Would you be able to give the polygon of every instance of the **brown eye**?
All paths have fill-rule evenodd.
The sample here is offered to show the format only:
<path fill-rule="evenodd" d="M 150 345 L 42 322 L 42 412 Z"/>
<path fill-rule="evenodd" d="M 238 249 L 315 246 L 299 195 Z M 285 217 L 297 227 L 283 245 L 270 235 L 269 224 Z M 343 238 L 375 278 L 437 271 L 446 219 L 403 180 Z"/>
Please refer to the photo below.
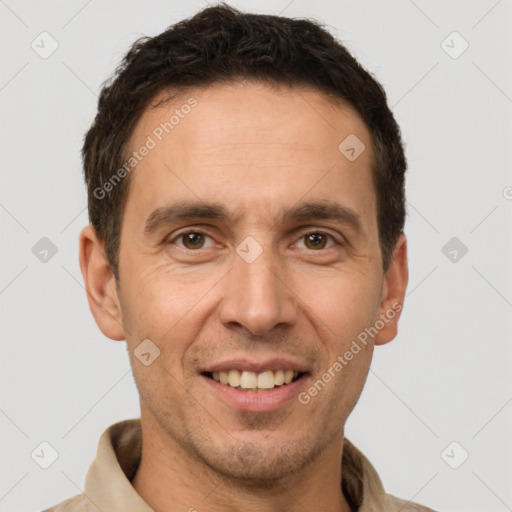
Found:
<path fill-rule="evenodd" d="M 183 234 L 177 239 L 181 239 L 184 247 L 188 249 L 200 249 L 204 245 L 205 239 L 205 235 L 201 233 L 197 232 L 188 232 Z"/>
<path fill-rule="evenodd" d="M 328 235 L 321 233 L 311 233 L 304 235 L 303 239 L 304 239 L 306 247 L 313 250 L 324 249 L 327 243 Z"/>

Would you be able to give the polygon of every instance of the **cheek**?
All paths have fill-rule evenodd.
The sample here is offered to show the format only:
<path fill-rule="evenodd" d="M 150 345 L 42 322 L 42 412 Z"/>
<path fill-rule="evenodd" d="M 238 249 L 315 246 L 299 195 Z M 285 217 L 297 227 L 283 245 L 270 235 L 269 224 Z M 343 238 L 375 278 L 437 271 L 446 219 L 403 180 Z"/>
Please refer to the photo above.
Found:
<path fill-rule="evenodd" d="M 339 372 L 334 374 L 333 383 L 335 387 L 331 399 L 331 410 L 338 408 L 344 412 L 345 418 L 350 414 L 357 402 L 361 394 L 365 384 L 370 366 L 373 350 L 373 346 L 360 344 L 360 351 L 356 353 L 352 350 L 345 351 L 338 362 L 341 366 Z M 350 361 L 347 358 L 348 353 L 352 354 Z"/>
<path fill-rule="evenodd" d="M 357 343 L 351 343 L 339 343 L 336 347 L 332 346 L 332 352 L 329 357 L 329 362 L 324 365 L 314 377 L 300 397 L 301 403 L 309 403 L 311 416 L 324 416 L 328 410 L 330 424 L 340 425 L 344 424 L 359 398 L 364 387 L 370 366 L 373 350 L 373 346 L 369 344 Z"/>
<path fill-rule="evenodd" d="M 376 280 L 366 275 L 350 272 L 340 271 L 326 279 L 318 280 L 304 278 L 302 282 L 300 296 L 306 306 L 311 312 L 311 317 L 319 327 L 335 340 L 333 344 L 338 345 L 338 350 L 342 350 L 347 341 L 355 337 L 368 326 L 372 325 L 378 314 L 380 301 L 380 288 Z"/>
<path fill-rule="evenodd" d="M 137 276 L 134 271 L 122 290 L 121 299 L 123 314 L 123 324 L 127 327 L 128 335 L 132 344 L 137 344 L 143 339 L 148 338 L 154 340 L 162 350 L 174 350 L 177 354 L 180 350 L 176 343 L 187 344 L 193 340 L 202 325 L 199 316 L 203 317 L 208 306 L 208 295 L 213 289 L 218 279 L 211 277 L 191 280 L 176 275 L 176 271 L 168 265 L 160 266 L 146 269 Z"/>

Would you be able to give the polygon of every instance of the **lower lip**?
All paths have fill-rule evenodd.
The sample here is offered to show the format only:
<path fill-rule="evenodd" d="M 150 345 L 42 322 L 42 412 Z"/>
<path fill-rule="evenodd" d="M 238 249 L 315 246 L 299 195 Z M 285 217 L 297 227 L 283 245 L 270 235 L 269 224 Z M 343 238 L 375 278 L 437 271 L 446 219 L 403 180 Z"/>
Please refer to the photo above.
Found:
<path fill-rule="evenodd" d="M 241 391 L 227 385 L 222 384 L 204 375 L 200 376 L 213 392 L 223 400 L 231 407 L 242 411 L 255 412 L 264 412 L 276 410 L 282 407 L 289 401 L 298 395 L 309 375 L 303 374 L 302 376 L 290 384 L 282 385 L 266 391 L 255 392 Z"/>

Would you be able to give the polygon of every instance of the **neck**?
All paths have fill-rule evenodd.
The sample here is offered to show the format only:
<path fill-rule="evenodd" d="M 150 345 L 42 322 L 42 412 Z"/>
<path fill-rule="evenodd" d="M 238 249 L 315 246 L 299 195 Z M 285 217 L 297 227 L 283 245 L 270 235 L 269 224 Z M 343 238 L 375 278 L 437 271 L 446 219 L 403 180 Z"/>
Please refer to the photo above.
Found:
<path fill-rule="evenodd" d="M 201 512 L 205 510 L 212 512 L 242 511 L 249 512 L 302 512 L 306 510 L 317 510 L 343 512 L 350 512 L 351 508 L 344 497 L 341 486 L 342 470 L 343 429 L 317 458 L 297 472 L 275 481 L 267 482 L 242 482 L 218 473 L 212 469 L 159 428 L 157 422 L 141 416 L 143 439 L 142 458 L 136 474 L 132 481 L 133 487 L 155 512 Z"/>

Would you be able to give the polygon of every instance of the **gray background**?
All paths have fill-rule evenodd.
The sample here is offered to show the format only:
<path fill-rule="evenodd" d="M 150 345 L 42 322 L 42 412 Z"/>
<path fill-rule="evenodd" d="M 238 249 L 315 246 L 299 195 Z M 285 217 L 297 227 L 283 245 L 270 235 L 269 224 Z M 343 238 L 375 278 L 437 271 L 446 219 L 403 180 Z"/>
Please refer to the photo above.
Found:
<path fill-rule="evenodd" d="M 409 162 L 407 232 L 410 250 L 410 282 L 399 336 L 393 343 L 377 349 L 366 389 L 347 426 L 347 435 L 373 462 L 389 492 L 446 511 L 512 511 L 512 453 L 511 321 L 512 295 L 510 222 L 512 205 L 511 147 L 512 77 L 512 1 L 344 1 L 230 1 L 244 10 L 318 19 L 325 22 L 384 86 L 403 133 Z M 206 6 L 206 2 L 150 1 L 26 1 L 0 0 L 1 75 L 0 98 L 2 139 L 0 204 L 2 269 L 0 277 L 1 325 L 1 439 L 0 510 L 38 511 L 80 492 L 101 432 L 111 423 L 139 415 L 138 396 L 131 374 L 124 342 L 111 342 L 101 334 L 90 314 L 78 265 L 78 234 L 88 220 L 79 152 L 83 135 L 94 116 L 99 89 L 136 37 L 160 33 L 164 28 Z M 48 469 L 42 469 L 30 456 L 43 440 L 51 444 L 60 455 Z M 40 32 L 47 31 L 60 46 L 45 60 L 31 48 L 32 40 L 39 52 L 51 50 L 52 41 Z M 58 252 L 45 255 L 37 244 L 43 236 L 51 240 Z M 466 450 L 470 457 L 456 470 L 448 466 L 460 463 Z M 458 245 L 443 247 L 454 236 Z M 459 56 L 466 40 L 470 47 Z M 462 256 L 461 242 L 469 251 Z"/>

